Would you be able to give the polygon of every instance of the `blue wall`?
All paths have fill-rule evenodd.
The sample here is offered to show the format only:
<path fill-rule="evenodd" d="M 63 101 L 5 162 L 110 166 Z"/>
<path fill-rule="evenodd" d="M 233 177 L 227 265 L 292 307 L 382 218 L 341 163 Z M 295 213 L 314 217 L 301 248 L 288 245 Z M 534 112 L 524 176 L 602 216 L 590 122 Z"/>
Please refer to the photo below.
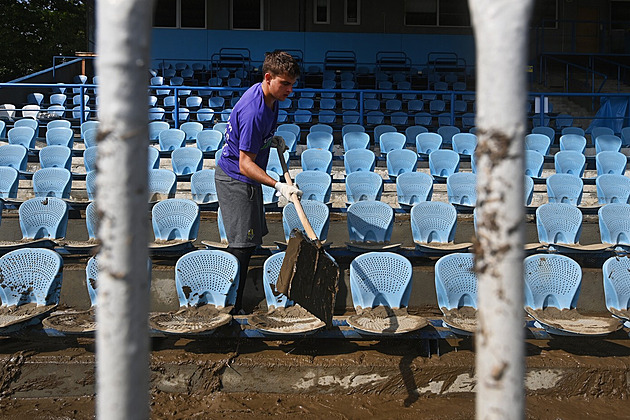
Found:
<path fill-rule="evenodd" d="M 464 58 L 469 66 L 474 64 L 475 49 L 473 35 L 393 34 L 309 32 L 264 31 L 195 30 L 190 29 L 164 29 L 158 28 L 153 30 L 152 57 L 154 61 L 153 66 L 157 65 L 157 59 L 178 60 L 209 61 L 213 53 L 217 53 L 222 48 L 248 48 L 255 63 L 262 62 L 265 52 L 277 49 L 297 49 L 303 51 L 305 62 L 323 62 L 326 50 L 354 50 L 358 63 L 374 63 L 377 51 L 403 51 L 410 57 L 415 66 L 425 64 L 428 52 L 456 52 L 460 58 Z"/>

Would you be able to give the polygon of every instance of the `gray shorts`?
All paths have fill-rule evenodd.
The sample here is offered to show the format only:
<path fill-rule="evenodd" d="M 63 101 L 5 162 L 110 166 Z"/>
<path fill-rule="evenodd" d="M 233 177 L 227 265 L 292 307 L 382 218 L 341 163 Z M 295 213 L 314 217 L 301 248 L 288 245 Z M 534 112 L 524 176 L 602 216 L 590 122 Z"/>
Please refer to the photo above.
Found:
<path fill-rule="evenodd" d="M 229 246 L 235 248 L 242 248 L 258 246 L 262 244 L 262 237 L 268 233 L 265 217 L 262 195 L 262 186 L 254 185 L 230 178 L 218 165 L 215 169 L 215 180 L 217 195 Z"/>

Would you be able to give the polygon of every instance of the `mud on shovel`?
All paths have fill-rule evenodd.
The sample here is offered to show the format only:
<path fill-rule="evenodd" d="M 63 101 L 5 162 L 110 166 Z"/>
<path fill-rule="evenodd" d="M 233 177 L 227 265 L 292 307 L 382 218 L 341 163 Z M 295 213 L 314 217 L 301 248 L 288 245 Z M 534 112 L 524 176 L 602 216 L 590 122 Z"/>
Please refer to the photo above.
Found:
<path fill-rule="evenodd" d="M 276 285 L 276 289 L 323 321 L 329 329 L 332 325 L 332 318 L 336 295 L 338 289 L 339 267 L 332 257 L 326 253 L 320 241 L 312 228 L 296 194 L 292 194 L 291 199 L 306 233 L 307 237 L 298 229 L 293 229 L 287 247 L 284 259 Z M 293 185 L 282 151 L 278 150 L 279 159 L 283 170 L 285 181 L 288 185 Z"/>

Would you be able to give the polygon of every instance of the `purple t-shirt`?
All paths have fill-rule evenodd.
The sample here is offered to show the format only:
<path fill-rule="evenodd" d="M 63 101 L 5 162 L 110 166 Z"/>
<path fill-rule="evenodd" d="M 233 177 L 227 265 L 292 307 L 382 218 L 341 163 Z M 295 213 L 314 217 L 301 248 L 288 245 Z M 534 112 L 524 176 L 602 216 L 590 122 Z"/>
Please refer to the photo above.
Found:
<path fill-rule="evenodd" d="M 230 115 L 225 132 L 226 145 L 223 150 L 220 160 L 218 164 L 227 175 L 235 179 L 251 184 L 258 185 L 259 183 L 254 181 L 240 173 L 239 166 L 240 150 L 256 154 L 255 163 L 264 170 L 267 165 L 271 140 L 276 127 L 278 114 L 278 105 L 276 100 L 273 111 L 265 105 L 264 96 L 261 83 L 257 83 L 248 89 L 234 107 Z"/>

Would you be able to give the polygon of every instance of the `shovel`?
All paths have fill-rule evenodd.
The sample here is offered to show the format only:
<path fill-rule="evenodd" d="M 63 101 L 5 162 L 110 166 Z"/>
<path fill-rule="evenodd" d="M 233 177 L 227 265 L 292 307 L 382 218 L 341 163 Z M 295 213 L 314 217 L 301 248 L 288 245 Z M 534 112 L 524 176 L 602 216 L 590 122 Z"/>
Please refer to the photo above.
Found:
<path fill-rule="evenodd" d="M 298 229 L 294 229 L 288 242 L 286 252 L 276 285 L 276 289 L 323 321 L 329 329 L 332 325 L 332 319 L 336 293 L 338 289 L 339 267 L 332 257 L 327 254 L 309 222 L 307 217 L 296 194 L 291 194 L 291 201 L 294 205 L 307 237 Z M 277 151 L 284 175 L 285 181 L 288 185 L 293 185 L 282 151 Z"/>

